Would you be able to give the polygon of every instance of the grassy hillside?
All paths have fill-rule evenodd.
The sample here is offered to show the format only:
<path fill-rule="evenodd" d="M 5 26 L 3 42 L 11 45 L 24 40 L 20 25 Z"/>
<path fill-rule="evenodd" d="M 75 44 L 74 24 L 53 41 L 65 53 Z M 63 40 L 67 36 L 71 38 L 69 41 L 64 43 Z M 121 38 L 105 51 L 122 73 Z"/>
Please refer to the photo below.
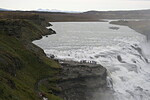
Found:
<path fill-rule="evenodd" d="M 0 19 L 0 100 L 41 100 L 40 96 L 37 94 L 40 92 L 44 93 L 49 99 L 50 100 L 62 100 L 54 94 L 56 93 L 54 92 L 59 92 L 59 88 L 57 88 L 56 83 L 58 81 L 57 74 L 58 74 L 60 69 L 60 65 L 54 61 L 46 57 L 43 51 L 43 50 L 31 43 L 32 40 L 36 39 L 40 39 L 42 35 L 51 34 L 52 34 L 52 31 L 46 29 L 46 23 L 44 18 L 41 18 L 37 15 L 31 14 L 31 16 L 26 15 L 26 18 L 20 18 L 20 16 L 17 18 L 4 18 Z M 40 82 L 40 80 L 44 80 L 42 79 L 47 78 L 48 82 Z"/>

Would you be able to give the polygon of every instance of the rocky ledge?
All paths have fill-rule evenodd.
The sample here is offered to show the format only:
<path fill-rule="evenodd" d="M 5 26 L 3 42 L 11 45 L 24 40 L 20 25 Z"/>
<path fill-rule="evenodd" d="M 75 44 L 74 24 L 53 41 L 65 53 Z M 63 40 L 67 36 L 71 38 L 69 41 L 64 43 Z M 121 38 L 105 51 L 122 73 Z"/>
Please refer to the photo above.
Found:
<path fill-rule="evenodd" d="M 61 89 L 61 93 L 58 95 L 60 96 L 65 100 L 94 100 L 94 93 L 96 93 L 98 91 L 102 93 L 107 90 L 107 80 L 106 82 L 107 75 L 107 71 L 103 66 L 96 64 L 82 63 L 70 61 L 61 61 L 62 70 L 60 76 L 61 79 L 60 80 L 58 84 Z"/>

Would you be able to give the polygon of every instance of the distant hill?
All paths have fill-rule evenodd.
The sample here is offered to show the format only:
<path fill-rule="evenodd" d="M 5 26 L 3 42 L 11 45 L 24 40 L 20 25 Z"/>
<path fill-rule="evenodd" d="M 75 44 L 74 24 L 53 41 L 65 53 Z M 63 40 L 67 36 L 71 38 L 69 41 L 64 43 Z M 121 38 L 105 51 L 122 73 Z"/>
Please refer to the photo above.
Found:
<path fill-rule="evenodd" d="M 13 10 L 0 8 L 0 11 L 13 11 Z"/>
<path fill-rule="evenodd" d="M 50 9 L 52 10 L 46 9 L 42 9 L 40 8 L 34 11 L 45 12 L 58 12 L 71 13 L 81 13 L 78 11 L 68 11 L 55 9 Z"/>
<path fill-rule="evenodd" d="M 105 19 L 150 19 L 150 9 L 146 9 L 148 10 L 132 10 L 118 11 L 89 11 L 82 13 L 85 15 L 91 15 L 96 18 Z"/>
<path fill-rule="evenodd" d="M 9 13 L 4 11 L 0 13 L 0 18 L 18 18 L 18 15 L 22 16 L 19 18 L 23 19 L 25 15 L 31 15 L 31 13 L 38 14 L 41 16 L 43 16 L 47 21 L 48 22 L 73 22 L 71 21 L 76 22 L 81 22 L 94 21 L 92 22 L 99 21 L 105 21 L 102 19 L 150 19 L 150 10 L 138 10 L 122 11 L 95 11 L 79 12 L 75 12 L 77 13 L 70 11 L 64 11 L 53 9 L 54 10 L 44 9 L 37 9 L 39 10 L 29 11 L 10 11 Z"/>
<path fill-rule="evenodd" d="M 102 11 L 92 10 L 84 12 L 85 13 L 105 13 L 118 12 L 118 13 L 121 12 L 150 12 L 150 9 L 145 9 L 147 10 L 124 10 L 112 11 Z"/>

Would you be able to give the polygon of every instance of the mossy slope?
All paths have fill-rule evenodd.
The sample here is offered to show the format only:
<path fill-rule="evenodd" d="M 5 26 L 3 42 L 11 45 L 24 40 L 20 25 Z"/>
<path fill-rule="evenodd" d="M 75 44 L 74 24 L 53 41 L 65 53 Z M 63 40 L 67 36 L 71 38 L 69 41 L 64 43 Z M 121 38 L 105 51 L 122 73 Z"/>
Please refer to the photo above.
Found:
<path fill-rule="evenodd" d="M 60 98 L 54 95 L 53 91 L 58 91 L 58 88 L 56 87 L 57 75 L 59 72 L 59 68 L 60 70 L 59 64 L 52 60 L 46 57 L 43 51 L 43 50 L 31 43 L 31 41 L 35 40 L 36 39 L 40 39 L 42 35 L 45 35 L 53 33 L 49 31 L 45 28 L 45 23 L 43 19 L 39 18 L 39 15 L 38 18 L 29 20 L 27 19 L 1 19 L 0 22 L 0 100 L 40 100 L 42 99 L 38 96 L 38 92 L 41 91 L 45 93 L 48 98 L 49 96 L 49 100 L 60 100 Z M 38 81 L 47 77 L 54 80 L 50 82 L 52 83 L 50 84 L 54 84 L 50 86 L 47 84 L 41 84 L 41 86 L 46 87 L 46 85 L 49 87 L 45 89 L 43 88 L 40 90 L 37 89 L 36 85 Z M 50 91 L 52 92 L 47 92 Z"/>

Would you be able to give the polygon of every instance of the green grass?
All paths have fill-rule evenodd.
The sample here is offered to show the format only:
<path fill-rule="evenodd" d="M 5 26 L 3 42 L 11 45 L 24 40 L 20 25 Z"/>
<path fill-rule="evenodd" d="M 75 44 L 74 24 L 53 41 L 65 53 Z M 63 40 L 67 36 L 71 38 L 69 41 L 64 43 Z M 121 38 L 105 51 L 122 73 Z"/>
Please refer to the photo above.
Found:
<path fill-rule="evenodd" d="M 44 88 L 40 88 L 40 91 L 44 92 L 49 99 L 50 100 L 61 100 L 61 98 L 60 98 L 55 95 L 51 93 L 48 92 L 56 90 L 56 91 L 60 90 L 56 87 L 57 75 L 58 74 L 60 69 L 60 65 L 56 62 L 46 57 L 42 49 L 39 48 L 31 43 L 32 40 L 40 38 L 43 35 L 48 33 L 45 32 L 47 32 L 46 28 L 29 20 L 24 20 L 20 19 L 12 20 L 6 19 L 0 21 L 0 49 L 0 100 L 40 100 L 42 99 L 38 97 L 37 92 L 35 88 L 35 84 L 41 79 L 46 77 L 50 77 L 54 80 L 52 83 L 46 82 L 46 84 L 42 83 L 40 87 L 42 86 Z M 13 34 L 9 35 L 9 27 Z M 5 25 L 1 25 L 2 21 Z M 22 28 L 21 29 L 17 31 L 18 28 Z"/>

